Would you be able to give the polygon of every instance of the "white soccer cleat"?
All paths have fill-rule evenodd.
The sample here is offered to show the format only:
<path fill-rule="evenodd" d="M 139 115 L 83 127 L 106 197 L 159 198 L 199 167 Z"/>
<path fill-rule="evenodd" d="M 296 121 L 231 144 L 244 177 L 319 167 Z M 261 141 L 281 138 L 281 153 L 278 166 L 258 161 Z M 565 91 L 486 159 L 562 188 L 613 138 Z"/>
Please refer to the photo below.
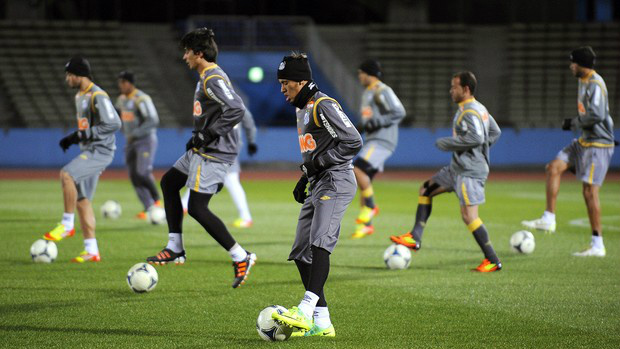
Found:
<path fill-rule="evenodd" d="M 573 256 L 584 257 L 605 257 L 606 255 L 606 251 L 604 247 L 602 248 L 596 248 L 592 246 L 591 247 L 587 249 L 580 252 L 577 252 L 573 253 Z"/>
<path fill-rule="evenodd" d="M 525 220 L 520 223 L 525 227 L 530 229 L 534 229 L 542 231 L 549 233 L 554 233 L 556 229 L 556 223 L 554 222 L 549 222 L 541 218 L 535 220 L 527 221 Z"/>

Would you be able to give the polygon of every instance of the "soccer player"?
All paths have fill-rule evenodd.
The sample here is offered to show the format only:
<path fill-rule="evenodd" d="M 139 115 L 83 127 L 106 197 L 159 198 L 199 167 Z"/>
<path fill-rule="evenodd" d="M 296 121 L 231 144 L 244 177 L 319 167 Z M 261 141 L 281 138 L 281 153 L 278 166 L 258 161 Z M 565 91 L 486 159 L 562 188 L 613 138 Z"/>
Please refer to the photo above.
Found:
<path fill-rule="evenodd" d="M 574 140 L 557 154 L 556 158 L 546 165 L 546 209 L 541 218 L 534 220 L 521 222 L 525 227 L 554 233 L 556 229 L 555 211 L 561 176 L 567 169 L 572 171 L 582 183 L 582 190 L 586 205 L 592 231 L 591 246 L 583 251 L 574 253 L 575 256 L 593 256 L 604 257 L 606 252 L 603 242 L 600 215 L 601 209 L 599 199 L 599 190 L 603 183 L 614 151 L 615 140 L 613 131 L 614 127 L 609 109 L 608 96 L 606 85 L 602 77 L 594 71 L 595 53 L 591 47 L 587 46 L 574 49 L 570 55 L 570 69 L 572 73 L 578 80 L 578 117 L 564 119 L 562 130 L 581 130 L 581 137 Z"/>
<path fill-rule="evenodd" d="M 285 56 L 278 69 L 277 76 L 281 86 L 281 91 L 289 103 L 296 107 L 298 136 L 303 160 L 301 167 L 303 173 L 293 192 L 296 201 L 303 204 L 299 215 L 295 241 L 288 259 L 295 261 L 306 291 L 299 305 L 282 314 L 274 313 L 273 317 L 278 321 L 298 329 L 294 334 L 304 336 L 335 336 L 335 331 L 330 319 L 323 289 L 329 273 L 330 257 L 338 240 L 341 221 L 345 211 L 355 196 L 356 184 L 353 172 L 352 160 L 362 146 L 362 138 L 336 100 L 321 92 L 312 80 L 312 74 L 306 54 L 294 53 L 290 56 Z M 306 193 L 308 182 L 310 190 Z"/>
<path fill-rule="evenodd" d="M 241 99 L 235 92 L 226 73 L 216 63 L 218 50 L 212 29 L 200 28 L 185 34 L 181 40 L 181 46 L 184 50 L 183 58 L 190 68 L 200 73 L 200 79 L 195 89 L 193 111 L 194 127 L 193 134 L 186 146 L 186 151 L 162 177 L 161 184 L 169 232 L 169 239 L 165 248 L 156 255 L 147 258 L 147 262 L 154 264 L 164 264 L 172 262 L 179 264 L 185 263 L 186 255 L 183 244 L 182 233 L 183 210 L 179 190 L 185 185 L 191 190 L 189 200 L 188 213 L 201 224 L 204 228 L 230 255 L 233 262 L 234 276 L 232 287 L 236 288 L 245 282 L 250 270 L 256 259 L 256 255 L 244 249 L 236 242 L 223 223 L 209 208 L 209 203 L 213 195 L 220 191 L 227 173 L 239 152 L 239 144 L 238 133 L 232 129 L 241 121 L 245 112 L 245 107 Z"/>
<path fill-rule="evenodd" d="M 372 185 L 372 180 L 376 173 L 383 171 L 384 164 L 394 151 L 398 140 L 398 125 L 406 114 L 403 105 L 390 87 L 381 81 L 382 73 L 380 62 L 373 60 L 366 60 L 359 66 L 358 77 L 361 84 L 366 88 L 362 96 L 361 109 L 362 127 L 366 134 L 365 143 L 359 155 L 354 162 L 354 171 L 358 185 L 361 191 L 361 210 L 356 220 L 357 226 L 352 238 L 357 239 L 365 237 L 374 233 L 374 227 L 371 219 L 378 214 L 379 209 L 374 200 L 374 191 Z"/>
<path fill-rule="evenodd" d="M 118 86 L 121 93 L 116 102 L 116 108 L 121 111 L 121 117 L 123 124 L 123 131 L 126 139 L 125 154 L 125 160 L 128 167 L 130 179 L 139 199 L 145 210 L 137 214 L 137 218 L 146 220 L 148 211 L 154 206 L 161 206 L 159 195 L 152 172 L 155 153 L 157 146 L 157 139 L 156 130 L 159 120 L 156 109 L 149 95 L 135 87 L 135 75 L 129 71 L 122 71 L 118 77 Z"/>
<path fill-rule="evenodd" d="M 232 224 L 234 228 L 250 228 L 253 223 L 244 189 L 241 184 L 239 176 L 241 169 L 238 156 L 226 175 L 224 182 L 224 187 L 228 190 L 230 195 L 238 210 L 239 216 Z M 241 127 L 243 127 L 248 143 L 248 153 L 251 157 L 259 150 L 255 140 L 257 131 L 252 114 L 249 109 L 246 108 L 245 114 L 240 124 L 237 124 L 234 129 L 238 134 L 239 139 L 241 140 Z M 182 197 L 182 201 L 184 212 L 187 212 L 190 191 L 187 189 Z M 242 143 L 240 142 L 240 148 Z"/>
<path fill-rule="evenodd" d="M 477 83 L 474 74 L 468 71 L 463 71 L 454 75 L 451 81 L 450 95 L 453 101 L 459 105 L 453 120 L 453 136 L 440 138 L 436 141 L 436 145 L 439 149 L 453 153 L 450 165 L 443 168 L 419 188 L 418 206 L 414 225 L 411 231 L 402 235 L 389 237 L 393 242 L 409 247 L 415 251 L 421 248 L 421 238 L 432 208 L 432 198 L 443 193 L 454 191 L 459 199 L 460 205 L 461 217 L 483 252 L 485 259 L 475 270 L 481 272 L 492 272 L 501 270 L 502 265 L 491 244 L 487 230 L 478 214 L 478 206 L 485 201 L 484 187 L 489 171 L 490 148 L 500 137 L 501 131 L 493 118 L 484 106 L 474 98 Z"/>
<path fill-rule="evenodd" d="M 75 236 L 74 219 L 76 206 L 78 213 L 83 233 L 85 250 L 71 261 L 76 263 L 93 262 L 99 262 L 101 259 L 95 234 L 95 217 L 91 203 L 95 192 L 99 176 L 112 161 L 114 156 L 115 147 L 115 132 L 121 128 L 121 121 L 107 93 L 92 82 L 91 68 L 89 63 L 84 57 L 74 56 L 65 66 L 65 80 L 69 87 L 78 90 L 75 99 L 77 118 L 78 130 L 61 139 L 59 145 L 65 153 L 73 144 L 79 144 L 82 153 L 62 168 L 60 176 L 63 191 L 64 205 L 64 212 L 61 222 L 53 229 L 45 234 L 44 239 L 52 241 L 59 241 L 65 238 Z"/>

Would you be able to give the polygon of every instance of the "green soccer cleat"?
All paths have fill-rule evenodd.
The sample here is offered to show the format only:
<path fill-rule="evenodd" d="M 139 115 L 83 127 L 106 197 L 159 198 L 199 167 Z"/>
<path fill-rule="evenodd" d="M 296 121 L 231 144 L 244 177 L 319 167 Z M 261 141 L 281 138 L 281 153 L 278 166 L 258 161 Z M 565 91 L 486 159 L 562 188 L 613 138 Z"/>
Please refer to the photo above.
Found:
<path fill-rule="evenodd" d="M 332 324 L 328 327 L 324 329 L 319 328 L 315 323 L 312 328 L 309 331 L 301 330 L 294 331 L 291 335 L 291 337 L 301 337 L 312 336 L 331 337 L 335 337 L 335 330 Z"/>
<path fill-rule="evenodd" d="M 281 314 L 277 312 L 272 312 L 272 318 L 281 323 L 282 324 L 287 325 L 294 328 L 303 330 L 308 332 L 313 326 L 313 319 L 306 316 L 298 307 L 294 306 L 289 309 L 288 311 Z"/>

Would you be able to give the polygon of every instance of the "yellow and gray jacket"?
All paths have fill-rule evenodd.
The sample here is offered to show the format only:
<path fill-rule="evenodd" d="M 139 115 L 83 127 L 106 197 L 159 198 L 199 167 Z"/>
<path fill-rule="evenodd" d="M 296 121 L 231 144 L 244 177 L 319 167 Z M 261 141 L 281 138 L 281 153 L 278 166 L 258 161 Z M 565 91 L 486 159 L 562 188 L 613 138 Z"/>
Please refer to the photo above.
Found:
<path fill-rule="evenodd" d="M 382 127 L 365 135 L 365 141 L 376 141 L 389 150 L 394 151 L 398 142 L 398 125 L 406 115 L 405 109 L 401 102 L 390 87 L 381 81 L 377 82 L 367 87 L 362 96 L 361 109 L 362 128 L 372 118 L 378 118 Z"/>
<path fill-rule="evenodd" d="M 116 148 L 115 141 L 115 132 L 119 130 L 121 126 L 121 121 L 107 93 L 92 82 L 85 91 L 77 93 L 75 97 L 75 105 L 76 105 L 78 129 L 85 132 L 86 138 L 80 141 L 80 150 L 95 150 L 105 154 L 113 154 Z"/>
<path fill-rule="evenodd" d="M 156 134 L 156 129 L 159 123 L 159 119 L 157 111 L 149 95 L 140 90 L 136 89 L 128 95 L 121 95 L 117 98 L 116 107 L 121 113 L 121 118 L 123 125 L 123 131 L 126 138 L 139 139 Z"/>
<path fill-rule="evenodd" d="M 579 79 L 578 88 L 578 110 L 579 116 L 572 119 L 572 125 L 573 129 L 581 130 L 581 136 L 578 141 L 582 146 L 589 147 L 614 147 L 613 121 L 610 115 L 607 89 L 604 81 L 601 76 L 593 70 L 589 75 Z"/>
<path fill-rule="evenodd" d="M 450 168 L 459 175 L 476 178 L 486 179 L 489 173 L 490 155 L 490 146 L 496 142 L 501 134 L 501 130 L 493 118 L 488 112 L 485 106 L 472 98 L 459 103 L 459 107 L 453 119 L 453 136 L 440 138 L 436 142 L 437 147 L 442 150 L 453 152 Z"/>

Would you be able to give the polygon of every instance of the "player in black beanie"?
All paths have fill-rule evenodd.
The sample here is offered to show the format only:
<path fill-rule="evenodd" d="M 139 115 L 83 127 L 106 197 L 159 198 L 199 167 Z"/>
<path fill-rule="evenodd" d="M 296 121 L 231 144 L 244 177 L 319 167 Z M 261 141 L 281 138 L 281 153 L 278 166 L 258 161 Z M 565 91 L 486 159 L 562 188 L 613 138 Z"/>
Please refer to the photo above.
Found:
<path fill-rule="evenodd" d="M 90 65 L 87 59 L 80 56 L 74 56 L 66 63 L 65 68 L 65 72 L 73 74 L 79 76 L 87 77 L 92 80 L 91 69 Z"/>
<path fill-rule="evenodd" d="M 312 80 L 312 73 L 306 53 L 298 53 L 294 52 L 289 56 L 284 57 L 278 68 L 277 76 L 278 80 L 283 81 L 281 91 L 284 95 L 289 103 L 300 109 L 304 107 L 308 101 L 315 93 L 319 91 L 318 86 Z"/>
<path fill-rule="evenodd" d="M 382 78 L 382 70 L 381 65 L 378 61 L 370 59 L 366 60 L 360 64 L 359 69 L 369 75 L 374 76 L 380 79 Z"/>
<path fill-rule="evenodd" d="M 579 65 L 585 68 L 593 69 L 595 63 L 596 55 L 592 47 L 588 46 L 584 46 L 573 50 L 570 55 L 570 61 Z"/>

